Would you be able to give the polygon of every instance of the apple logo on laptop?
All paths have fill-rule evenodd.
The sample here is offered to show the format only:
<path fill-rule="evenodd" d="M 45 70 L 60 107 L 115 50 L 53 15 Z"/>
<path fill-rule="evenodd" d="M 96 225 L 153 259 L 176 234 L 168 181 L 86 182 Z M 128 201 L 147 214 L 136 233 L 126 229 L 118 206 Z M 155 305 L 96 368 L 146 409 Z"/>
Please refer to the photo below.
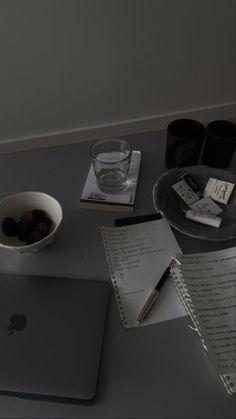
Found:
<path fill-rule="evenodd" d="M 14 314 L 8 319 L 10 320 L 10 324 L 5 328 L 10 331 L 8 334 L 8 336 L 12 335 L 15 331 L 21 331 L 26 327 L 27 323 L 27 319 L 25 315 L 23 314 Z"/>

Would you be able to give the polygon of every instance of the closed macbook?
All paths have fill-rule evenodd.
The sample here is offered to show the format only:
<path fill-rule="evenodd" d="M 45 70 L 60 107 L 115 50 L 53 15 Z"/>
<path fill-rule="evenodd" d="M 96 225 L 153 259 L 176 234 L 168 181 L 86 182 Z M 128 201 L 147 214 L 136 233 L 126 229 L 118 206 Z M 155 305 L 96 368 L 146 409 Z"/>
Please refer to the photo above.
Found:
<path fill-rule="evenodd" d="M 105 281 L 81 279 L 57 278 L 4 274 L 0 274 L 0 393 L 31 397 L 67 399 L 90 401 L 96 394 L 109 296 L 109 284 Z"/>

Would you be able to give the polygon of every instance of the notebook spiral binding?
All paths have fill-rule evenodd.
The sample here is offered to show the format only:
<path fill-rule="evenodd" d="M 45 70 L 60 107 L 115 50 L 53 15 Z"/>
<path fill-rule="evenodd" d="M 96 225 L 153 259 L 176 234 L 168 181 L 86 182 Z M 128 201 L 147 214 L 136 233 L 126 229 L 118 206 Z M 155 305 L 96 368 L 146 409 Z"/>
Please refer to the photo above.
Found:
<path fill-rule="evenodd" d="M 102 228 L 102 233 L 104 241 L 104 246 L 108 263 L 110 275 L 112 282 L 118 307 L 121 319 L 123 324 L 126 325 L 127 325 L 127 321 L 124 307 L 122 302 L 122 298 L 120 294 L 118 284 L 117 286 L 117 281 L 115 280 L 115 276 L 113 270 L 112 265 L 110 262 L 110 256 L 109 252 L 108 239 L 106 235 L 105 229 Z"/>
<path fill-rule="evenodd" d="M 190 295 L 185 285 L 183 276 L 177 262 L 175 266 L 171 271 L 172 281 L 181 300 L 194 325 L 194 329 L 198 334 L 201 340 L 201 342 L 205 350 L 207 351 L 207 347 L 203 338 L 201 334 L 201 331 L 199 323 L 194 312 L 193 306 Z M 231 395 L 236 395 L 236 374 L 221 374 L 220 377 L 227 392 Z"/>

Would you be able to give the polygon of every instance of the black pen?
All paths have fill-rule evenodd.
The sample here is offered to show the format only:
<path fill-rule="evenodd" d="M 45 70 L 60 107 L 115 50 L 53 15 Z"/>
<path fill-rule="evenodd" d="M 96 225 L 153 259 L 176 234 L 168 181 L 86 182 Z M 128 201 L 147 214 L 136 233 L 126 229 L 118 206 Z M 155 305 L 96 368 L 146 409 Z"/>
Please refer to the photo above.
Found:
<path fill-rule="evenodd" d="M 170 269 L 174 266 L 176 262 L 173 258 L 170 263 L 166 269 L 155 287 L 152 291 L 142 309 L 137 319 L 137 324 L 141 324 L 147 316 L 156 301 L 162 287 L 169 276 L 170 274 Z"/>

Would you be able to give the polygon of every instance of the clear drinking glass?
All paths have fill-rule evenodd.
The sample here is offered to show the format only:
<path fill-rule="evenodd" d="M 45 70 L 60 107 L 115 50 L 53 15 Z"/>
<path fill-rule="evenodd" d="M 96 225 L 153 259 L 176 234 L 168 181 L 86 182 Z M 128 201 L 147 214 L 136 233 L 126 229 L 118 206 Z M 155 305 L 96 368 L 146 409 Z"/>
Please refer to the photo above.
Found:
<path fill-rule="evenodd" d="M 93 144 L 90 149 L 90 153 L 92 158 L 94 171 L 96 176 L 98 186 L 100 190 L 106 193 L 116 193 L 126 188 L 132 152 L 132 148 L 128 142 L 119 138 L 113 138 L 111 139 L 102 140 Z"/>

